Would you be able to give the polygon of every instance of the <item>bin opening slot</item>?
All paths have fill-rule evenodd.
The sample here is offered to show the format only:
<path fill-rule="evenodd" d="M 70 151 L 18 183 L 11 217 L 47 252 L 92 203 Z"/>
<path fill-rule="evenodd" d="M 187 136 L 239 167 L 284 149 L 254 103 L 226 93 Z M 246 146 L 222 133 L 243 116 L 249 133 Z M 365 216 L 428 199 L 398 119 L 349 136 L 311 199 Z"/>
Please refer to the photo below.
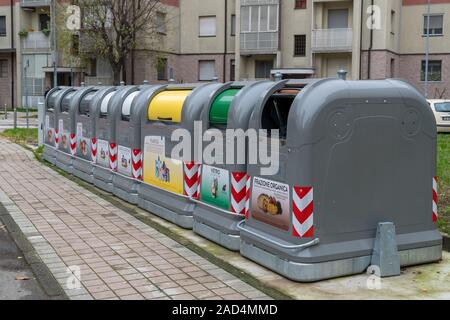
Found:
<path fill-rule="evenodd" d="M 131 110 L 133 102 L 140 92 L 141 91 L 136 91 L 132 93 L 125 99 L 125 100 L 122 107 L 122 120 L 125 121 L 130 121 L 131 117 Z"/>
<path fill-rule="evenodd" d="M 184 104 L 189 95 L 192 93 L 192 90 L 170 90 L 168 91 L 164 91 L 155 96 L 152 100 L 149 105 L 148 112 L 148 119 L 152 121 L 167 122 L 176 123 L 180 123 L 182 119 L 182 113 Z"/>
<path fill-rule="evenodd" d="M 90 116 L 90 107 L 91 103 L 97 92 L 98 91 L 91 91 L 83 97 L 80 103 L 79 108 L 79 114 L 82 115 Z"/>
<path fill-rule="evenodd" d="M 268 130 L 269 138 L 271 134 L 271 130 L 279 130 L 279 137 L 282 144 L 284 144 L 286 140 L 287 136 L 287 132 L 288 118 L 291 107 L 296 97 L 300 92 L 301 89 L 284 89 L 274 93 L 271 97 L 270 97 L 265 106 L 262 113 L 262 129 Z"/>
<path fill-rule="evenodd" d="M 54 112 L 56 101 L 61 92 L 61 89 L 59 89 L 55 91 L 46 99 L 48 100 L 46 106 L 46 111 L 52 113 Z"/>
<path fill-rule="evenodd" d="M 241 89 L 229 89 L 224 91 L 217 96 L 211 105 L 209 117 L 210 126 L 221 129 L 225 129 L 228 123 L 228 115 L 230 107 L 234 99 Z"/>
<path fill-rule="evenodd" d="M 61 112 L 66 113 L 68 113 L 70 109 L 70 104 L 71 106 L 72 99 L 75 94 L 75 91 L 73 91 L 64 96 L 64 97 L 61 103 Z"/>
<path fill-rule="evenodd" d="M 100 117 L 104 118 L 107 116 L 108 112 L 108 106 L 111 99 L 114 96 L 115 92 L 110 92 L 110 93 L 106 95 L 103 99 L 101 103 L 100 110 Z"/>

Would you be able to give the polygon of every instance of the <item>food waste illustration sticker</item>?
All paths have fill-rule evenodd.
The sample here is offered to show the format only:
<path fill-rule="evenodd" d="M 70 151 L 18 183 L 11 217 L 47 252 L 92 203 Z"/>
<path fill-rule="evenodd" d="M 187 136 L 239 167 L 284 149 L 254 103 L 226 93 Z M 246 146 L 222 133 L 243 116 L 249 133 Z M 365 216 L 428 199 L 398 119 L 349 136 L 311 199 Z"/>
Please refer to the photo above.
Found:
<path fill-rule="evenodd" d="M 118 149 L 118 160 L 119 158 L 118 165 L 118 172 L 125 175 L 130 176 L 132 175 L 131 150 L 130 148 L 119 146 Z"/>
<path fill-rule="evenodd" d="M 230 209 L 230 196 L 229 175 L 229 171 L 205 165 L 203 167 L 201 189 L 201 200 L 206 203 L 228 210 Z"/>
<path fill-rule="evenodd" d="M 253 185 L 251 214 L 255 219 L 286 231 L 289 231 L 289 220 L 290 200 L 289 185 L 278 182 L 264 179 L 255 176 L 253 180 Z"/>
<path fill-rule="evenodd" d="M 180 161 L 171 159 L 165 156 L 165 138 L 160 136 L 146 136 L 144 144 L 144 182 L 175 193 L 181 195 L 184 193 L 183 178 L 183 163 Z"/>
<path fill-rule="evenodd" d="M 107 141 L 103 140 L 98 140 L 97 143 L 98 152 L 97 163 L 98 164 L 106 168 L 109 168 L 110 166 L 109 151 L 109 144 Z"/>

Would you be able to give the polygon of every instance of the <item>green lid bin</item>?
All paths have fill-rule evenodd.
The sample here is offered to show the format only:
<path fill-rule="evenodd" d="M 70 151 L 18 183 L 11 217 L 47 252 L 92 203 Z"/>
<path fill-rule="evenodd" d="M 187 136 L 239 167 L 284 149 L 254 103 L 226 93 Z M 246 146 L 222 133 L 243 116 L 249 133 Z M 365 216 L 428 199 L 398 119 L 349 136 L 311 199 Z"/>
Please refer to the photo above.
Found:
<path fill-rule="evenodd" d="M 223 92 L 219 95 L 217 97 L 214 101 L 210 110 L 210 121 L 211 125 L 227 125 L 228 119 L 228 112 L 232 102 L 240 90 L 241 89 L 228 89 Z"/>

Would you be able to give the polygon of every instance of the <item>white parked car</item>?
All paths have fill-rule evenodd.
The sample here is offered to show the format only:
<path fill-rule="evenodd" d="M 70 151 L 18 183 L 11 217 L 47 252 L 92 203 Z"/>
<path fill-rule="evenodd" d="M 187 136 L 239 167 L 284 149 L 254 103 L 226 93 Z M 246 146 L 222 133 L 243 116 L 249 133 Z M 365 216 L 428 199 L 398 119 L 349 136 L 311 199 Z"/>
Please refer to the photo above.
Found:
<path fill-rule="evenodd" d="M 450 100 L 428 100 L 428 101 L 433 112 L 435 116 L 437 124 L 437 131 L 440 132 L 450 132 Z"/>

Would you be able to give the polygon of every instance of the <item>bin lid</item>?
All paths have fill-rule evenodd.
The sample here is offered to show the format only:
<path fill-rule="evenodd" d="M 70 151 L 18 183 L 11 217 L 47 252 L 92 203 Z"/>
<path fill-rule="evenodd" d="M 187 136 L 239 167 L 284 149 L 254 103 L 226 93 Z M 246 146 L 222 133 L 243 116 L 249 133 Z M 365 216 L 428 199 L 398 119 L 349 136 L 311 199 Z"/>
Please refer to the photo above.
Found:
<path fill-rule="evenodd" d="M 122 107 L 122 115 L 125 116 L 130 116 L 131 114 L 131 107 L 133 102 L 135 98 L 140 92 L 141 91 L 136 91 L 132 93 L 125 99 L 125 100 Z"/>
<path fill-rule="evenodd" d="M 233 100 L 240 90 L 241 89 L 228 89 L 218 95 L 212 104 L 210 111 L 210 120 L 211 124 L 226 125 L 228 121 L 228 112 Z"/>
<path fill-rule="evenodd" d="M 184 103 L 187 98 L 192 92 L 192 90 L 174 90 L 172 91 L 166 91 L 162 92 L 155 96 L 150 103 L 148 112 L 148 116 L 149 120 L 171 122 L 176 123 L 180 123 L 182 115 L 183 107 Z"/>
<path fill-rule="evenodd" d="M 101 113 L 103 114 L 107 114 L 108 110 L 108 105 L 110 100 L 114 95 L 116 92 L 114 91 L 112 92 L 111 92 L 105 96 L 101 103 Z"/>

